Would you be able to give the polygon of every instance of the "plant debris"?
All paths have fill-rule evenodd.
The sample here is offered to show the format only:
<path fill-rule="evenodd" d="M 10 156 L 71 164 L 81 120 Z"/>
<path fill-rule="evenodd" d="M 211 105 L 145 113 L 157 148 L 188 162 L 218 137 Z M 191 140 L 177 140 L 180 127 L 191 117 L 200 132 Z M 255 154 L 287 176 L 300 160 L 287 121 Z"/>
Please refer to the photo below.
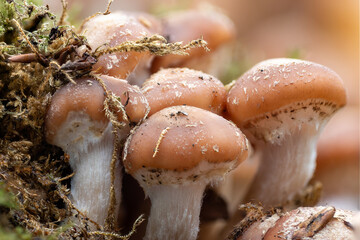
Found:
<path fill-rule="evenodd" d="M 299 229 L 294 233 L 293 238 L 295 240 L 300 239 L 298 240 L 308 237 L 312 237 L 319 231 L 326 226 L 327 223 L 334 217 L 335 211 L 336 211 L 334 207 L 328 207 L 312 216 L 310 216 L 307 220 L 303 222 L 298 225 Z"/>
<path fill-rule="evenodd" d="M 281 215 L 283 210 L 280 208 L 274 208 L 267 211 L 264 211 L 263 206 L 250 203 L 245 204 L 241 205 L 240 204 L 239 211 L 243 212 L 245 217 L 234 227 L 231 233 L 227 236 L 226 240 L 235 240 L 242 236 L 251 225 L 266 216 L 270 217 L 274 214 L 278 214 L 279 216 Z"/>

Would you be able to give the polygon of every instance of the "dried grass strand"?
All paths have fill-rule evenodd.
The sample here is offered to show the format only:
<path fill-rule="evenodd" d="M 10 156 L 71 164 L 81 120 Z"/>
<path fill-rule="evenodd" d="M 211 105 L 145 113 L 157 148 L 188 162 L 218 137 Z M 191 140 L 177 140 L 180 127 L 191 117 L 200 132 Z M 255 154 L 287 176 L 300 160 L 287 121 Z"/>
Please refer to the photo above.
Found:
<path fill-rule="evenodd" d="M 99 15 L 107 15 L 111 13 L 110 11 L 110 7 L 113 1 L 114 0 L 109 0 L 105 12 L 98 12 L 86 18 L 81 24 L 79 28 L 79 31 L 77 32 L 82 32 L 85 25 L 88 21 L 95 17 Z"/>
<path fill-rule="evenodd" d="M 131 231 L 127 234 L 126 235 L 122 235 L 115 233 L 109 232 L 93 231 L 88 233 L 90 236 L 95 235 L 101 236 L 112 237 L 120 239 L 124 239 L 124 240 L 128 239 L 136 232 L 136 228 L 145 220 L 143 216 L 144 215 L 140 215 L 133 224 Z"/>
<path fill-rule="evenodd" d="M 61 71 L 70 82 L 74 84 L 76 84 L 76 83 L 68 73 L 62 70 L 61 70 L 61 66 L 55 61 L 50 61 L 49 66 L 53 65 L 54 66 L 58 69 L 57 70 Z"/>
<path fill-rule="evenodd" d="M 61 0 L 62 6 L 62 12 L 61 16 L 57 25 L 59 26 L 64 25 L 65 19 L 67 15 L 67 11 L 68 3 L 66 0 Z"/>
<path fill-rule="evenodd" d="M 23 29 L 19 23 L 16 19 L 11 20 L 13 21 L 23 37 L 28 44 L 31 49 L 37 56 L 37 57 L 41 58 L 40 54 L 35 47 L 30 41 L 26 34 L 25 33 Z"/>
<path fill-rule="evenodd" d="M 63 187 L 62 186 L 58 180 L 55 180 L 57 187 L 57 191 L 59 195 L 63 200 L 70 208 L 71 209 L 75 210 L 77 213 L 85 219 L 86 219 L 97 227 L 97 229 L 102 229 L 102 227 L 97 223 L 91 219 L 85 214 L 73 205 L 73 204 L 63 191 L 61 187 Z"/>
<path fill-rule="evenodd" d="M 110 54 L 118 52 L 130 52 L 128 51 L 143 52 L 148 51 L 154 55 L 163 56 L 168 54 L 185 55 L 189 54 L 187 51 L 191 49 L 191 48 L 202 47 L 207 51 L 210 51 L 207 47 L 207 43 L 204 39 L 199 39 L 191 41 L 187 44 L 183 45 L 183 42 L 168 43 L 166 39 L 162 36 L 156 34 L 149 37 L 145 37 L 141 39 L 134 41 L 127 41 L 120 44 L 114 47 L 109 47 L 104 49 L 102 48 L 97 49 L 93 54 L 96 59 L 106 54 Z"/>
<path fill-rule="evenodd" d="M 112 124 L 114 129 L 113 132 L 114 136 L 114 140 L 112 156 L 110 167 L 111 180 L 110 187 L 110 202 L 108 210 L 107 217 L 105 223 L 105 230 L 113 229 L 113 224 L 115 220 L 114 211 L 116 205 L 117 199 L 116 199 L 114 183 L 115 183 L 115 172 L 116 162 L 118 159 L 119 154 L 119 150 L 118 146 L 120 145 L 119 140 L 120 138 L 119 133 L 119 129 L 125 126 L 125 122 L 120 122 L 114 112 L 117 111 L 122 111 L 124 121 L 128 122 L 127 114 L 126 113 L 125 108 L 119 99 L 111 92 L 107 88 L 103 80 L 95 75 L 93 76 L 99 83 L 103 89 L 105 94 L 104 107 L 106 117 L 107 117 Z"/>

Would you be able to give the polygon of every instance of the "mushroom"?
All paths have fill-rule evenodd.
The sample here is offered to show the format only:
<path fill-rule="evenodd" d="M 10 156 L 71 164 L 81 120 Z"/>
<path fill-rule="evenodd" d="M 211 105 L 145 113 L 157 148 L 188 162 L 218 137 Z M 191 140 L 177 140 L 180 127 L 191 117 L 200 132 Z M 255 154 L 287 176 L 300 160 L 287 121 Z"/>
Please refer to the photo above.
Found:
<path fill-rule="evenodd" d="M 123 161 L 126 172 L 132 175 L 137 180 L 144 190 L 145 194 L 150 198 L 152 204 L 146 232 L 145 239 L 163 239 L 192 240 L 196 239 L 199 229 L 199 216 L 203 192 L 207 184 L 216 184 L 230 171 L 247 157 L 248 145 L 246 138 L 234 124 L 215 114 L 205 110 L 189 106 L 174 106 L 162 110 L 154 114 L 135 130 L 127 140 L 123 155 Z"/>
<path fill-rule="evenodd" d="M 247 227 L 235 229 L 227 239 L 246 240 L 255 240 L 262 239 L 266 240 L 285 239 L 312 239 L 316 240 L 331 239 L 335 240 L 336 239 L 356 239 L 354 236 L 355 212 L 338 209 L 327 206 L 319 206 L 315 207 L 301 207 L 285 213 L 264 214 L 263 216 L 256 219 L 245 219 L 249 222 Z"/>
<path fill-rule="evenodd" d="M 187 67 L 206 72 L 216 75 L 219 67 L 219 56 L 215 57 L 215 51 L 235 37 L 235 27 L 231 20 L 225 15 L 217 11 L 208 9 L 196 9 L 192 10 L 182 11 L 172 13 L 163 18 L 164 26 L 164 36 L 168 36 L 169 42 L 183 42 L 185 44 L 193 40 L 203 38 L 208 44 L 208 48 L 212 51 L 208 52 L 201 48 L 194 48 L 189 51 L 190 55 L 168 55 L 155 58 L 152 64 L 152 72 L 157 72 L 160 68 L 179 67 Z"/>
<path fill-rule="evenodd" d="M 320 133 L 326 123 L 337 110 L 346 104 L 346 95 L 342 80 L 335 72 L 319 64 L 306 61 L 285 58 L 283 59 L 272 59 L 264 61 L 256 65 L 237 80 L 235 84 L 228 93 L 227 102 L 228 118 L 235 122 L 255 146 L 255 151 L 261 151 L 261 162 L 259 168 L 247 195 L 245 201 L 259 201 L 266 207 L 277 206 L 285 203 L 304 187 L 312 176 L 316 166 L 316 144 Z"/>
<path fill-rule="evenodd" d="M 142 87 L 142 91 L 149 103 L 150 107 L 149 116 L 167 107 L 179 105 L 188 105 L 198 107 L 215 113 L 220 115 L 225 107 L 226 92 L 223 84 L 217 78 L 199 71 L 193 70 L 186 68 L 170 68 L 168 69 L 163 69 L 152 75 L 149 79 L 145 81 Z"/>
<path fill-rule="evenodd" d="M 123 141 L 130 131 L 130 122 L 137 122 L 146 116 L 147 108 L 147 101 L 140 91 L 130 85 L 124 80 L 117 79 L 103 75 L 101 78 L 108 89 L 114 93 L 124 106 L 125 112 L 117 112 L 118 121 L 123 123 L 124 127 L 120 129 L 114 129 L 111 123 L 106 117 L 104 109 L 104 90 L 96 80 L 87 78 L 76 80 L 76 84 L 70 83 L 57 90 L 53 96 L 46 115 L 45 124 L 45 135 L 48 143 L 61 147 L 70 157 L 69 163 L 75 174 L 71 181 L 71 199 L 73 203 L 80 211 L 84 212 L 92 219 L 102 226 L 105 222 L 110 201 L 109 196 L 111 179 L 110 176 L 110 166 L 115 142 L 113 131 L 118 131 L 119 141 Z M 114 184 L 117 204 L 115 210 L 116 217 L 119 210 L 119 206 L 121 197 L 121 168 L 120 161 L 116 161 L 116 171 Z"/>
<path fill-rule="evenodd" d="M 83 33 L 92 49 L 94 50 L 100 47 L 114 47 L 126 41 L 138 40 L 144 37 L 152 35 L 156 33 L 161 34 L 162 30 L 160 22 L 154 17 L 148 14 L 135 12 L 116 12 L 106 15 L 100 15 L 89 20 L 86 24 Z M 153 56 L 147 52 L 132 52 L 120 52 L 104 55 L 99 58 L 97 63 L 93 66 L 93 70 L 99 73 L 123 79 L 127 79 L 130 84 L 140 86 L 150 74 L 150 66 Z"/>

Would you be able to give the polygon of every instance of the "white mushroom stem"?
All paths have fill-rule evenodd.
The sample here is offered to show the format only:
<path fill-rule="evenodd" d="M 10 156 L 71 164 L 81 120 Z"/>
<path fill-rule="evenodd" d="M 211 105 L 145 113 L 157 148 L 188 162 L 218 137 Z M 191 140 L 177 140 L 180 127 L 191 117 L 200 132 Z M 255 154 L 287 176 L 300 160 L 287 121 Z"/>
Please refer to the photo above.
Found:
<path fill-rule="evenodd" d="M 247 200 L 260 200 L 264 206 L 272 206 L 284 203 L 289 200 L 299 191 L 305 186 L 312 176 L 316 165 L 316 145 L 318 136 L 318 132 L 315 126 L 311 125 L 306 125 L 285 136 L 284 137 L 281 143 L 276 142 L 272 143 L 262 143 L 257 146 L 261 149 L 262 158 L 261 163 L 252 184 L 247 197 Z"/>
<path fill-rule="evenodd" d="M 62 134 L 56 135 L 56 141 L 63 144 L 58 144 L 70 157 L 70 165 L 75 173 L 71 181 L 71 199 L 75 207 L 85 214 L 91 219 L 103 226 L 107 215 L 110 202 L 111 170 L 111 165 L 114 143 L 114 136 L 112 124 L 107 122 L 107 124 L 91 121 L 86 114 L 71 112 L 68 117 L 66 123 L 62 125 L 61 130 Z M 115 168 L 115 180 L 114 185 L 116 201 L 115 212 L 115 217 L 117 217 L 119 210 L 121 198 L 121 181 L 122 181 L 120 161 L 117 161 Z M 120 138 L 126 137 L 129 131 L 129 127 L 125 127 L 119 131 Z"/>
<path fill-rule="evenodd" d="M 127 79 L 128 83 L 132 85 L 136 85 L 140 87 L 142 86 L 142 85 L 145 81 L 147 79 L 150 77 L 150 66 L 154 56 L 142 56 L 139 61 L 135 68 L 132 72 L 131 71 L 127 77 Z"/>
<path fill-rule="evenodd" d="M 334 110 L 324 106 L 322 110 L 324 112 L 319 115 L 310 107 L 304 109 L 289 110 L 291 116 L 287 116 L 284 112 L 279 114 L 274 117 L 266 117 L 265 119 L 258 121 L 250 131 L 254 139 L 255 146 L 261 153 L 261 163 L 251 186 L 247 194 L 245 201 L 259 201 L 266 207 L 272 207 L 281 205 L 292 199 L 294 195 L 304 188 L 313 175 L 316 164 L 316 147 L 318 138 L 329 117 L 329 113 Z"/>
<path fill-rule="evenodd" d="M 145 236 L 146 240 L 166 239 L 189 240 L 195 240 L 197 237 L 199 229 L 199 218 L 203 194 L 206 185 L 203 181 L 201 182 L 182 185 L 159 185 L 147 186 L 145 192 L 149 195 L 152 205 Z"/>
<path fill-rule="evenodd" d="M 111 169 L 110 165 L 112 157 L 114 137 L 110 127 L 108 128 L 102 137 L 98 142 L 89 144 L 86 150 L 78 152 L 77 156 L 70 155 L 70 162 L 77 164 L 72 164 L 74 169 L 75 174 L 71 182 L 71 197 L 74 204 L 79 210 L 87 214 L 87 216 L 99 224 L 104 226 L 107 215 L 110 199 Z M 116 171 L 115 192 L 117 193 L 116 200 L 120 202 L 121 196 L 121 167 L 117 161 Z M 116 206 L 116 212 L 118 212 L 118 206 Z"/>

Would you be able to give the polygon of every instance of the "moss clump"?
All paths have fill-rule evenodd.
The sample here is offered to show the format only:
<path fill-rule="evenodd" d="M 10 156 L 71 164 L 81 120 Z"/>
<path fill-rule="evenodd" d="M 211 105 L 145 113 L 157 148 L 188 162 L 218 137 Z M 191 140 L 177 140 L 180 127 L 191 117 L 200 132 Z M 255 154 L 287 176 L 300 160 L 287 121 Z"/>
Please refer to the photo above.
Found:
<path fill-rule="evenodd" d="M 14 228 L 9 228 L 9 216 L 13 213 L 10 213 L 11 211 L 18 210 L 19 206 L 17 202 L 17 199 L 13 193 L 9 192 L 8 188 L 7 190 L 5 184 L 0 182 L 0 239 L 15 240 L 30 240 L 32 235 L 23 228 L 19 226 L 18 226 Z"/>
<path fill-rule="evenodd" d="M 7 2 L 9 1 L 1 0 L 0 3 L 0 41 L 3 42 L 11 42 L 12 34 L 14 30 L 13 25 L 12 27 L 11 21 L 15 16 L 15 9 L 14 4 Z M 5 38 L 7 37 L 5 36 L 11 36 L 9 37 Z"/>

